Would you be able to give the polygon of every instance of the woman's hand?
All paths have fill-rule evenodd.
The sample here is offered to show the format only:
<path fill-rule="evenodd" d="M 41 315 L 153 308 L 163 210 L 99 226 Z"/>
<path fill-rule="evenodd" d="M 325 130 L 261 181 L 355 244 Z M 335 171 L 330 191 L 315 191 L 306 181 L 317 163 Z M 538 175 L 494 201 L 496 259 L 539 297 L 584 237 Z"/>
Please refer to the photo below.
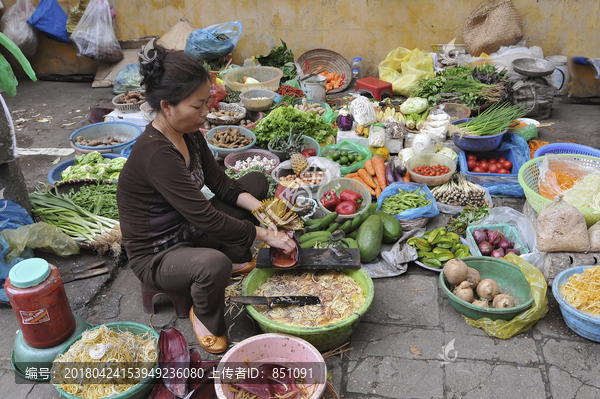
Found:
<path fill-rule="evenodd" d="M 281 249 L 285 254 L 289 254 L 293 252 L 296 248 L 296 243 L 284 232 L 276 231 L 259 227 L 256 227 L 257 232 L 256 237 L 257 240 L 263 241 L 270 246 L 276 248 Z"/>

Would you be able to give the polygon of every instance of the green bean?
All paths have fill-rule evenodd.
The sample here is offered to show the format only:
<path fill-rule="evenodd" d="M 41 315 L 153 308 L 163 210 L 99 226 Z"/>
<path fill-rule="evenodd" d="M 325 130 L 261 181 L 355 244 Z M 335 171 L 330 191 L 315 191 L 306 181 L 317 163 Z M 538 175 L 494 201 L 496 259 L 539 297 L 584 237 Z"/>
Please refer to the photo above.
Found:
<path fill-rule="evenodd" d="M 406 210 L 416 208 L 427 206 L 433 201 L 431 200 L 427 200 L 426 193 L 418 194 L 414 192 L 407 192 L 400 190 L 399 194 L 392 195 L 384 199 L 382 203 L 382 211 L 389 214 L 394 215 L 398 214 Z"/>

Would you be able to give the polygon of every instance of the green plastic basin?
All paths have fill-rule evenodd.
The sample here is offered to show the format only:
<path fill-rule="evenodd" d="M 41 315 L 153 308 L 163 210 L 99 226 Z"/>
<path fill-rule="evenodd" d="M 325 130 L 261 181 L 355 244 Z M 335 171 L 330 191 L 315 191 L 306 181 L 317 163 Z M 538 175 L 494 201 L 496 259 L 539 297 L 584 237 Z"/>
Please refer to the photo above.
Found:
<path fill-rule="evenodd" d="M 107 397 L 111 399 L 146 399 L 149 395 L 154 386 L 152 382 L 153 376 L 149 376 L 128 390 L 116 395 Z M 149 332 L 155 339 L 158 345 L 159 334 L 155 330 L 150 327 L 140 323 L 130 322 L 115 322 L 104 324 L 107 328 L 124 332 L 128 331 L 136 335 L 143 334 Z M 57 357 L 67 352 L 73 343 L 82 338 L 82 334 L 79 334 L 78 336 L 70 340 L 59 353 Z M 70 394 L 55 386 L 56 391 L 57 390 L 61 397 L 69 399 L 81 399 L 78 397 Z M 91 331 L 101 327 L 100 325 L 90 329 Z"/>
<path fill-rule="evenodd" d="M 483 318 L 509 320 L 531 307 L 533 303 L 533 299 L 530 288 L 530 285 L 518 266 L 504 260 L 495 258 L 480 256 L 474 256 L 459 259 L 465 262 L 467 266 L 477 270 L 480 274 L 482 280 L 490 278 L 496 281 L 499 287 L 500 293 L 512 296 L 517 307 L 500 309 L 490 308 L 486 308 L 474 305 L 459 298 L 454 295 L 449 288 L 449 285 L 441 272 L 439 277 L 441 288 L 448 297 L 452 306 L 460 313 L 465 316 L 475 320 Z M 477 293 L 473 294 L 477 299 Z"/>
<path fill-rule="evenodd" d="M 293 335 L 301 338 L 309 342 L 320 351 L 325 351 L 337 347 L 346 341 L 351 335 L 358 325 L 362 317 L 367 311 L 372 303 L 374 295 L 374 286 L 371 278 L 365 270 L 361 269 L 345 269 L 340 271 L 350 276 L 361 286 L 366 297 L 366 301 L 360 309 L 351 316 L 346 319 L 336 323 L 320 327 L 296 327 L 274 322 L 258 312 L 252 305 L 245 305 L 251 316 L 255 319 L 263 331 L 269 333 L 281 333 Z M 255 268 L 244 280 L 242 290 L 242 295 L 252 295 L 259 285 L 263 283 L 267 278 L 277 273 L 286 272 L 274 269 Z"/>

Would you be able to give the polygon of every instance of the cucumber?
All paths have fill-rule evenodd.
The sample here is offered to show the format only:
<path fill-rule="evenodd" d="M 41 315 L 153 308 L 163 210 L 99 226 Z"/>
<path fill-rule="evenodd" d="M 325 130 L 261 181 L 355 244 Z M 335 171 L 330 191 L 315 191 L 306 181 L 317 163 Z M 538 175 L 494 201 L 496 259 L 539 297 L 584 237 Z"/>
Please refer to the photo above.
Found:
<path fill-rule="evenodd" d="M 383 222 L 380 216 L 376 215 L 371 215 L 362 223 L 358 230 L 356 241 L 359 247 L 361 260 L 363 262 L 370 262 L 378 256 L 381 248 L 383 237 Z"/>
<path fill-rule="evenodd" d="M 331 237 L 331 233 L 327 231 L 319 231 L 315 232 L 307 233 L 301 236 L 298 241 L 301 243 L 308 241 L 315 238 L 329 239 Z"/>
<path fill-rule="evenodd" d="M 388 243 L 394 243 L 399 240 L 402 235 L 402 227 L 399 221 L 393 216 L 388 214 L 381 211 L 375 211 L 374 214 L 380 216 L 382 220 L 383 224 L 384 231 L 383 236 L 383 242 Z"/>
<path fill-rule="evenodd" d="M 320 242 L 323 243 L 329 242 L 329 239 L 324 238 L 320 237 L 317 237 L 310 240 L 304 242 L 300 244 L 300 247 L 305 249 L 309 248 L 313 248 L 315 245 L 316 244 Z"/>

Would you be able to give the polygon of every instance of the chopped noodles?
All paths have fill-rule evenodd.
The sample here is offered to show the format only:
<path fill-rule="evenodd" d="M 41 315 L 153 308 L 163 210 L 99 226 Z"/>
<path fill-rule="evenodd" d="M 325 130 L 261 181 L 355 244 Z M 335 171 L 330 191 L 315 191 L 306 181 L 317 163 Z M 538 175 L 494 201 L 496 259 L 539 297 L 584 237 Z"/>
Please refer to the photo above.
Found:
<path fill-rule="evenodd" d="M 586 268 L 583 273 L 575 274 L 568 278 L 566 283 L 560 287 L 560 293 L 567 302 L 572 306 L 581 311 L 589 313 L 596 316 L 600 315 L 600 266 Z"/>
<path fill-rule="evenodd" d="M 96 329 L 83 332 L 81 339 L 73 343 L 67 352 L 59 356 L 53 363 L 53 382 L 55 386 L 76 397 L 87 399 L 95 399 L 113 396 L 126 391 L 134 386 L 151 372 L 158 359 L 158 353 L 156 339 L 148 333 L 140 335 L 136 335 L 128 331 L 124 332 L 112 330 L 103 325 Z M 131 369 L 136 373 L 128 374 L 122 370 Z M 111 381 L 111 383 L 99 383 L 99 382 Z M 78 375 L 74 370 L 81 371 Z"/>
<path fill-rule="evenodd" d="M 320 297 L 321 305 L 276 307 L 269 309 L 265 306 L 254 306 L 258 311 L 271 320 L 288 325 L 302 327 L 315 327 L 327 325 L 346 319 L 363 306 L 366 299 L 361 286 L 351 277 L 341 272 L 331 270 L 323 272 L 313 273 L 309 272 L 299 273 L 294 272 L 274 275 L 270 277 L 255 290 L 254 295 L 265 296 L 311 295 Z"/>
<path fill-rule="evenodd" d="M 569 189 L 563 192 L 564 200 L 576 207 L 582 207 L 587 208 L 600 209 L 600 172 L 595 172 L 589 174 L 579 181 Z"/>

